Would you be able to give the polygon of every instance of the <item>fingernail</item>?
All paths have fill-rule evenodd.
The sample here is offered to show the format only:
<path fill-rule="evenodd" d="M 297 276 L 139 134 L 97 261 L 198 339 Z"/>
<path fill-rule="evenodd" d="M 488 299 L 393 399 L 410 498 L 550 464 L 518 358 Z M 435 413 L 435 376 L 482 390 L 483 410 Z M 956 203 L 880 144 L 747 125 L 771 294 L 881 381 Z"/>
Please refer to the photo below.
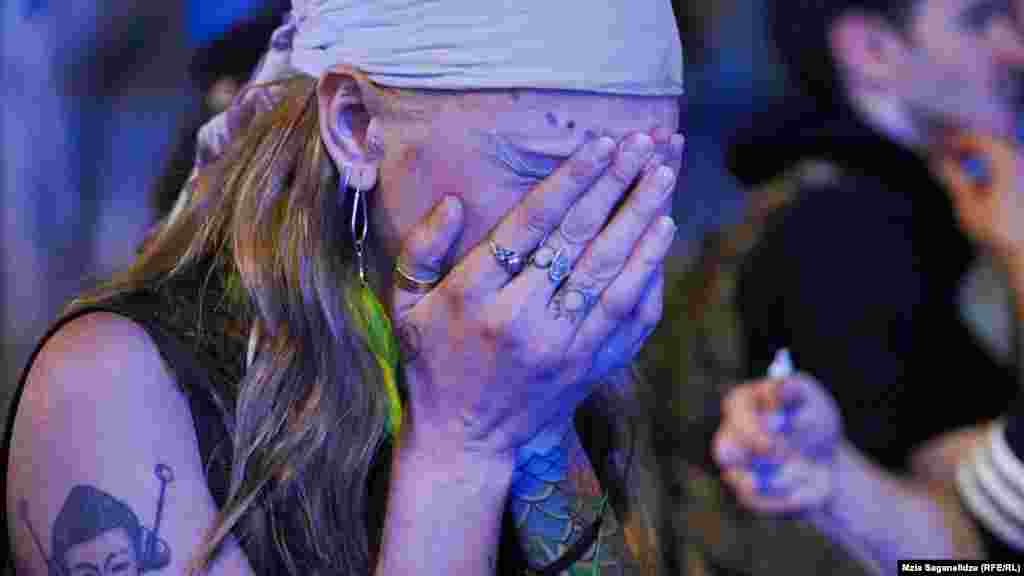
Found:
<path fill-rule="evenodd" d="M 609 162 L 616 147 L 615 141 L 609 137 L 605 136 L 597 140 L 594 145 L 594 151 L 597 161 L 603 164 Z"/>
<path fill-rule="evenodd" d="M 681 152 L 685 146 L 686 139 L 684 135 L 676 133 L 672 136 L 670 140 L 670 146 L 674 152 Z"/>
<path fill-rule="evenodd" d="M 659 233 L 663 236 L 672 237 L 676 233 L 677 227 L 673 219 L 668 216 L 661 216 L 658 221 Z"/>
<path fill-rule="evenodd" d="M 660 165 L 664 162 L 664 156 L 656 152 L 648 161 L 645 165 L 642 171 L 645 175 L 650 173 L 656 169 Z"/>
<path fill-rule="evenodd" d="M 444 209 L 446 218 L 450 220 L 457 218 L 460 203 L 457 197 L 449 195 L 444 198 Z"/>
<path fill-rule="evenodd" d="M 656 170 L 655 176 L 657 185 L 661 188 L 666 189 L 673 185 L 675 181 L 675 176 L 674 172 L 670 167 L 662 165 Z"/>
<path fill-rule="evenodd" d="M 632 161 L 641 158 L 645 158 L 653 152 L 653 141 L 650 136 L 644 133 L 639 133 L 623 141 L 622 146 L 622 153 L 625 159 Z"/>

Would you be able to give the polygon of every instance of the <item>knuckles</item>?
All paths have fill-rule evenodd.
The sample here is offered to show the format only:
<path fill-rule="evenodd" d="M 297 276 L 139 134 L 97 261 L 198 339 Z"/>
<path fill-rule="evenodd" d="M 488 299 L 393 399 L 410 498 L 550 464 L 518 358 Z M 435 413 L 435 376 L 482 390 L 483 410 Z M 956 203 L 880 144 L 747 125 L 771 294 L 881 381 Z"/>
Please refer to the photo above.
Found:
<path fill-rule="evenodd" d="M 614 163 L 609 169 L 606 174 L 620 186 L 624 188 L 630 186 L 633 182 L 636 176 L 631 171 L 620 163 Z"/>
<path fill-rule="evenodd" d="M 585 186 L 590 183 L 593 178 L 600 167 L 598 162 L 595 158 L 581 157 L 577 157 L 569 160 L 569 165 L 568 174 L 573 183 L 579 186 Z"/>
<path fill-rule="evenodd" d="M 606 292 L 599 302 L 608 320 L 617 325 L 629 318 L 633 310 L 634 302 L 630 299 L 621 295 L 613 293 L 610 294 Z"/>
<path fill-rule="evenodd" d="M 520 348 L 525 352 L 519 361 L 533 367 L 541 374 L 551 374 L 557 372 L 560 366 L 566 364 L 566 357 L 564 351 L 559 347 L 550 342 L 545 339 L 532 339 Z"/>
<path fill-rule="evenodd" d="M 549 208 L 541 207 L 527 208 L 526 212 L 522 219 L 522 224 L 531 234 L 538 235 L 546 235 L 559 224 L 560 216 L 557 212 Z"/>
<path fill-rule="evenodd" d="M 602 222 L 593 217 L 593 214 L 577 213 L 581 211 L 574 209 L 566 220 L 564 220 L 559 228 L 560 235 L 568 244 L 579 246 L 585 244 L 597 236 L 602 227 Z"/>
<path fill-rule="evenodd" d="M 581 262 L 576 273 L 580 275 L 587 282 L 598 284 L 604 284 L 609 283 L 621 273 L 626 263 L 626 257 L 622 254 L 596 250 L 592 250 Z"/>

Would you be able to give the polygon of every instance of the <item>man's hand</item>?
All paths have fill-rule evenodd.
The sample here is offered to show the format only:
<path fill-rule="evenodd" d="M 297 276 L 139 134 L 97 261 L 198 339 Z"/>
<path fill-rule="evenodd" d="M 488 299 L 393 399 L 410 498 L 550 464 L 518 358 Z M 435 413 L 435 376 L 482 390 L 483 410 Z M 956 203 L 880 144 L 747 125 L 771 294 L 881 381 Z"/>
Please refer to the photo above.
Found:
<path fill-rule="evenodd" d="M 824 504 L 833 491 L 835 453 L 841 439 L 841 427 L 838 409 L 832 399 L 818 383 L 803 374 L 782 379 L 766 379 L 743 384 L 730 391 L 724 399 L 722 423 L 714 439 L 713 454 L 726 482 L 734 491 L 739 501 L 752 510 L 771 513 L 801 513 L 815 509 Z M 788 412 L 787 422 L 781 422 L 782 415 Z"/>

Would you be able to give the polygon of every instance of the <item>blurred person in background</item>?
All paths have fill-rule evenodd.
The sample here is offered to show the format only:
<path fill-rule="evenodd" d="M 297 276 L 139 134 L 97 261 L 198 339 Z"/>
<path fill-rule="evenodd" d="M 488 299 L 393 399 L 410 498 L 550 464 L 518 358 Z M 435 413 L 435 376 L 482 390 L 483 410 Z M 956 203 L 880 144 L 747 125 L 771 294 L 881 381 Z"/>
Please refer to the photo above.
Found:
<path fill-rule="evenodd" d="M 191 174 L 196 155 L 195 136 L 200 127 L 211 118 L 228 108 L 258 64 L 261 48 L 289 8 L 288 0 L 236 0 L 234 10 L 222 14 L 223 7 L 207 7 L 205 12 L 197 0 L 191 7 L 190 27 L 194 50 L 188 69 L 188 75 L 200 99 L 178 130 L 172 153 L 168 157 L 162 172 L 154 187 L 153 202 L 157 220 L 169 214 L 183 187 Z"/>
<path fill-rule="evenodd" d="M 155 218 L 166 210 L 152 196 L 155 181 L 174 171 L 175 135 L 187 133 L 190 141 L 204 114 L 200 89 L 211 83 L 189 64 L 210 65 L 207 55 L 233 20 L 258 20 L 282 0 L 226 0 L 222 2 L 129 2 L 118 0 L 95 2 L 53 2 L 46 0 L 13 0 L 0 6 L 0 51 L 5 99 L 0 115 L 0 187 L 4 217 L 0 242 L 4 248 L 0 266 L 0 406 L 6 406 L 21 367 L 54 314 L 81 288 L 127 264 Z M 232 67 L 221 62 L 206 68 L 245 73 L 246 63 Z M 178 191 L 191 167 L 192 155 L 182 177 L 175 179 Z"/>
<path fill-rule="evenodd" d="M 764 234 L 743 263 L 736 294 L 748 377 L 763 375 L 776 350 L 789 346 L 798 366 L 821 380 L 836 399 L 851 444 L 889 471 L 949 483 L 961 454 L 1018 393 L 1013 354 L 999 355 L 968 325 L 960 306 L 966 278 L 979 253 L 958 227 L 947 188 L 928 166 L 929 147 L 949 125 L 973 126 L 996 134 L 1013 134 L 1021 100 L 1018 78 L 1024 59 L 1024 51 L 1009 0 L 846 0 L 835 2 L 772 0 L 769 27 L 791 74 L 814 100 L 808 108 L 795 107 L 800 120 L 784 127 L 788 146 L 775 142 L 776 123 L 761 128 L 769 136 L 740 149 L 737 169 L 769 174 L 804 157 L 824 159 L 836 169 L 836 179 L 800 190 L 792 202 L 771 217 Z M 938 382 L 978 382 L 969 395 L 956 388 L 936 389 Z M 928 418 L 907 418 L 928 405 Z"/>
<path fill-rule="evenodd" d="M 714 441 L 714 454 L 726 480 L 744 505 L 761 513 L 794 515 L 806 520 L 860 558 L 880 574 L 898 574 L 900 559 L 978 559 L 1019 562 L 1024 556 L 1024 405 L 1017 399 L 1006 412 L 961 447 L 954 476 L 941 481 L 891 474 L 847 439 L 845 421 L 831 394 L 809 372 L 748 383 L 733 389 L 724 403 L 724 419 Z M 961 228 L 1006 270 L 1015 296 L 1014 321 L 1024 323 L 1024 153 L 1019 143 L 1004 136 L 954 129 L 935 146 L 933 165 L 950 189 Z M 781 467 L 766 484 L 753 473 L 755 457 L 775 460 Z M 984 158 L 987 166 L 985 179 L 965 169 L 963 159 L 971 156 Z M 772 413 L 784 406 L 791 410 L 789 430 L 771 427 Z M 929 411 L 925 403 L 920 413 L 905 416 L 919 422 Z M 946 364 L 956 364 L 955 355 Z"/>
<path fill-rule="evenodd" d="M 23 364 L 54 313 L 91 278 L 125 264 L 154 216 L 146 191 L 162 166 L 170 144 L 168 136 L 176 129 L 193 100 L 185 74 L 189 58 L 184 11 L 173 3 L 101 2 L 49 2 L 41 0 L 17 0 L 0 6 L 0 53 L 3 59 L 4 106 L 0 108 L 0 154 L 3 213 L 0 268 L 3 328 L 0 338 L 6 360 L 0 375 L 0 401 L 5 407 L 17 376 L 17 366 Z"/>
<path fill-rule="evenodd" d="M 748 2 L 684 2 L 682 27 L 690 32 L 687 36 L 687 146 L 691 159 L 686 170 L 688 194 L 675 206 L 687 243 L 681 242 L 680 255 L 667 264 L 665 316 L 641 353 L 650 381 L 659 383 L 651 414 L 659 431 L 655 443 L 673 502 L 671 519 L 676 527 L 665 531 L 679 537 L 677 547 L 691 574 L 752 574 L 780 572 L 809 576 L 827 572 L 837 575 L 863 575 L 864 569 L 844 552 L 801 523 L 752 515 L 737 504 L 728 489 L 718 481 L 716 468 L 706 461 L 709 439 L 714 430 L 722 394 L 746 375 L 740 326 L 734 300 L 737 277 L 746 253 L 756 245 L 768 215 L 790 201 L 800 189 L 829 182 L 834 175 L 829 164 L 811 160 L 755 182 L 728 174 L 723 149 L 731 133 L 750 123 L 753 110 L 784 95 L 778 60 L 764 32 L 765 3 L 759 0 Z M 789 135 L 773 134 L 773 146 Z"/>
<path fill-rule="evenodd" d="M 669 2 L 593 3 L 361 2 L 295 0 L 251 82 L 229 108 L 200 130 L 196 169 L 179 204 L 132 266 L 74 304 L 42 340 L 29 366 L 6 439 L 8 528 L 20 560 L 40 571 L 51 561 L 30 526 L 46 528 L 76 485 L 89 485 L 140 512 L 154 486 L 139 481 L 138 470 L 161 465 L 173 471 L 159 534 L 169 550 L 170 573 L 200 567 L 214 574 L 445 573 L 657 573 L 659 489 L 650 476 L 647 423 L 631 398 L 644 385 L 630 364 L 662 313 L 663 263 L 676 231 L 669 214 L 684 147 L 677 130 L 682 83 L 682 51 Z M 581 33 L 565 36 L 564 22 L 579 17 Z"/>

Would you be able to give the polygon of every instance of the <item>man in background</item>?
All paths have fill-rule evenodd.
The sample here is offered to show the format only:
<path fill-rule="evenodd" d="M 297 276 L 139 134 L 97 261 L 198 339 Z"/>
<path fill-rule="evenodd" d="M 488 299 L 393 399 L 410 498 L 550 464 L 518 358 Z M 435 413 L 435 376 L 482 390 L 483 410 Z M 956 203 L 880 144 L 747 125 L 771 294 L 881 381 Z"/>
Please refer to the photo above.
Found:
<path fill-rule="evenodd" d="M 969 272 L 980 256 L 957 226 L 950 198 L 930 168 L 930 149 L 949 126 L 962 126 L 1000 135 L 1014 134 L 1021 98 L 1018 76 L 1024 61 L 1024 48 L 1014 20 L 1013 0 L 771 0 L 769 14 L 773 37 L 791 74 L 812 99 L 810 108 L 799 111 L 799 124 L 782 125 L 793 145 L 783 146 L 769 137 L 736 146 L 736 171 L 769 175 L 804 157 L 822 158 L 835 166 L 837 177 L 826 184 L 800 189 L 791 204 L 776 213 L 742 266 L 737 295 L 748 376 L 763 376 L 776 349 L 790 347 L 797 367 L 826 384 L 837 400 L 852 443 L 886 469 L 949 484 L 962 453 L 977 437 L 978 426 L 1001 414 L 1018 389 L 1011 356 L 997 354 L 965 321 L 962 304 Z M 759 127 L 764 135 L 780 132 L 777 123 Z"/>

